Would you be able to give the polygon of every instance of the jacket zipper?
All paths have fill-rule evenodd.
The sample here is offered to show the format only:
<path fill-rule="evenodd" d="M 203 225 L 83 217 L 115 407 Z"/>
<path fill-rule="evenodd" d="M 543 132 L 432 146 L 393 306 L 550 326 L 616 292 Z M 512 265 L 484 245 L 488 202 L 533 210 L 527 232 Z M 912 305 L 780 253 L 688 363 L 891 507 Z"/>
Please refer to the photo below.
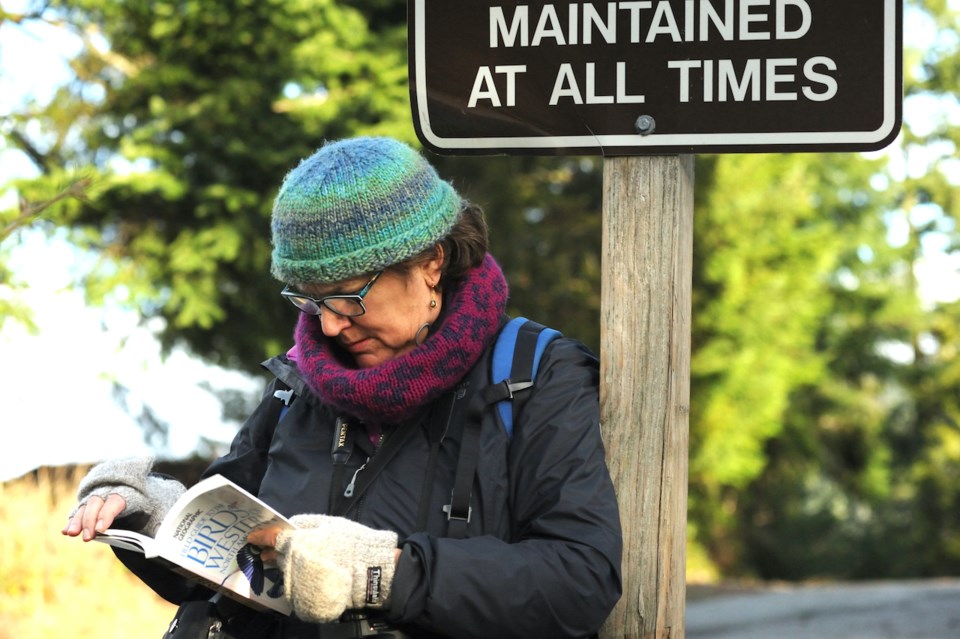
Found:
<path fill-rule="evenodd" d="M 349 498 L 353 496 L 355 487 L 356 480 L 359 473 L 366 467 L 366 463 L 371 459 L 368 457 L 366 462 L 363 463 L 354 473 L 350 481 L 343 494 L 344 497 Z"/>
<path fill-rule="evenodd" d="M 350 481 L 343 494 L 344 497 L 349 498 L 353 496 L 357 477 L 362 470 L 364 470 L 367 464 L 380 448 L 384 438 L 384 434 L 382 431 L 379 435 L 378 440 L 375 446 L 373 454 L 354 472 Z"/>

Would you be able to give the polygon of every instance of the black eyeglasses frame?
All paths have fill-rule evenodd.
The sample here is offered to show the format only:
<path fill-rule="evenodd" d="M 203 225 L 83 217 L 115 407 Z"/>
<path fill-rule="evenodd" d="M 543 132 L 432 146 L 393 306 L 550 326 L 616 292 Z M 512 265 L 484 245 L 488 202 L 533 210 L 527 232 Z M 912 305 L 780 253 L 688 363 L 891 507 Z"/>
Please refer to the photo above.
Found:
<path fill-rule="evenodd" d="M 288 285 L 281 291 L 281 295 L 302 312 L 310 315 L 319 316 L 322 306 L 339 316 L 351 318 L 360 317 L 366 313 L 366 308 L 363 302 L 364 297 L 368 294 L 371 288 L 384 271 L 382 270 L 375 273 L 371 278 L 361 289 L 354 293 L 342 294 L 331 294 L 317 299 L 295 291 Z M 338 300 L 353 302 L 357 305 L 359 312 L 353 313 L 344 312 L 342 305 L 339 310 L 333 304 Z"/>

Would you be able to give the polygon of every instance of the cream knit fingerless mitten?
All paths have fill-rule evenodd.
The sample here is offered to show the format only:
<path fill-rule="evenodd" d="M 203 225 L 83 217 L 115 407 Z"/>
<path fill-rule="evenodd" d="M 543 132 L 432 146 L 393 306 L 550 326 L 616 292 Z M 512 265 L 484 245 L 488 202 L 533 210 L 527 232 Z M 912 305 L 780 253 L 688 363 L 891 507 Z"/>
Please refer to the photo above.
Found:
<path fill-rule="evenodd" d="M 290 520 L 298 529 L 282 531 L 277 538 L 276 548 L 280 555 L 279 561 L 284 577 L 285 595 L 290 601 L 298 617 L 306 621 L 319 622 L 333 622 L 348 608 L 382 608 L 388 603 L 394 572 L 398 535 L 391 531 L 378 531 L 344 518 L 321 515 L 297 515 Z"/>

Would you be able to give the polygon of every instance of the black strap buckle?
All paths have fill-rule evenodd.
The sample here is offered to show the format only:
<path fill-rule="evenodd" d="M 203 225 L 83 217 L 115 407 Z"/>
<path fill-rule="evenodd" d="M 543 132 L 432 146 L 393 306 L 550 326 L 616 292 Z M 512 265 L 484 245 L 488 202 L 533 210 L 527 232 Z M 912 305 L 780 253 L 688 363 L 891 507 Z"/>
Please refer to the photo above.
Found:
<path fill-rule="evenodd" d="M 456 520 L 463 521 L 469 524 L 472 514 L 472 507 L 468 507 L 466 517 L 462 516 L 462 514 L 455 514 L 451 511 L 453 511 L 452 503 L 443 506 L 442 509 L 447 515 L 448 521 L 452 520 Z"/>
<path fill-rule="evenodd" d="M 493 384 L 485 388 L 481 393 L 486 404 L 493 404 L 505 400 L 512 400 L 515 393 L 531 388 L 534 384 L 532 380 L 514 381 L 510 379 L 506 379 L 496 384 Z"/>

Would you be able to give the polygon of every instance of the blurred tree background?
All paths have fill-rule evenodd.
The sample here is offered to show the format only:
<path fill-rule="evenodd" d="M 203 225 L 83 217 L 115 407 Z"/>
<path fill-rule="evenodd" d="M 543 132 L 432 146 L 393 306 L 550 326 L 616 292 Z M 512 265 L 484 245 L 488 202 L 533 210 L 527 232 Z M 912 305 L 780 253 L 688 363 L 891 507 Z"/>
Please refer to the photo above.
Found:
<path fill-rule="evenodd" d="M 907 104 L 925 104 L 930 118 L 909 122 L 891 154 L 702 155 L 697 158 L 690 461 L 689 566 L 693 578 L 754 577 L 771 579 L 913 577 L 960 573 L 960 302 L 924 299 L 916 273 L 933 252 L 958 253 L 958 129 L 949 117 L 960 81 L 960 46 L 956 2 L 908 0 L 909 24 L 925 25 L 935 37 L 904 53 Z M 72 0 L 33 3 L 23 13 L 0 12 L 0 29 L 17 29 L 35 21 L 50 22 L 82 39 L 84 49 L 70 61 L 74 77 L 49 102 L 27 104 L 2 120 L 2 143 L 29 156 L 40 176 L 12 183 L 22 199 L 19 209 L 0 212 L 0 236 L 8 250 L 22 228 L 68 231 L 73 244 L 100 257 L 80 284 L 93 304 L 117 297 L 155 324 L 164 347 L 183 346 L 210 363 L 255 372 L 260 361 L 288 346 L 296 311 L 278 300 L 279 284 L 269 276 L 269 217 L 273 197 L 285 173 L 329 138 L 384 133 L 415 144 L 407 86 L 406 3 L 398 0 L 128 0 Z M 463 194 L 486 209 L 493 248 L 511 283 L 511 311 L 535 317 L 598 349 L 602 159 L 590 157 L 428 157 Z M 0 298 L 0 317 L 29 321 L 29 311 Z M 0 251 L 0 284 L 14 284 Z"/>

